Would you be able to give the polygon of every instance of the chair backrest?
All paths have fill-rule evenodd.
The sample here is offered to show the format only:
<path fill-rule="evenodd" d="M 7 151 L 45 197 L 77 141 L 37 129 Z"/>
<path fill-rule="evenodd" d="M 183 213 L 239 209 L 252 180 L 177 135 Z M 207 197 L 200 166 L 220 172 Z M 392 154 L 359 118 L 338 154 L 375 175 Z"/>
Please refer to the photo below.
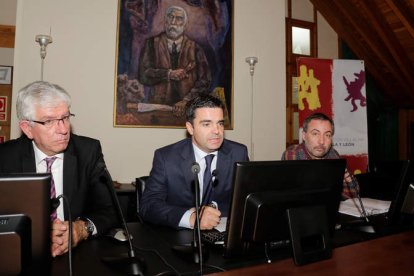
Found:
<path fill-rule="evenodd" d="M 140 215 L 140 211 L 141 201 L 142 195 L 145 189 L 146 182 L 148 178 L 148 176 L 143 176 L 136 178 L 136 194 L 137 208 L 136 212 L 139 220 L 142 222 L 142 219 Z"/>

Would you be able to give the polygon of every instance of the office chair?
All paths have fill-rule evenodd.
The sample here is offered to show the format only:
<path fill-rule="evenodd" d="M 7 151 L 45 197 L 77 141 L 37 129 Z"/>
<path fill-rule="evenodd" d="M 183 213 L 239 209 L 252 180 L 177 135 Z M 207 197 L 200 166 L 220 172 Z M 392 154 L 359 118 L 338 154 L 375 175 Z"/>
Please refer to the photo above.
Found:
<path fill-rule="evenodd" d="M 136 198 L 137 206 L 136 213 L 138 218 L 141 223 L 143 223 L 143 220 L 140 214 L 140 208 L 142 195 L 144 191 L 146 182 L 148 178 L 148 176 L 143 176 L 136 178 Z"/>

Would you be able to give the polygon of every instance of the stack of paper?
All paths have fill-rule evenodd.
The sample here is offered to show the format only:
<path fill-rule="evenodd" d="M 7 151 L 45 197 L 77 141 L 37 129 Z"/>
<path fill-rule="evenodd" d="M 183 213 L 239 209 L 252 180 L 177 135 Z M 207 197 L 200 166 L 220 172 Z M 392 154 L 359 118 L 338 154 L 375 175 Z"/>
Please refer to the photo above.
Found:
<path fill-rule="evenodd" d="M 390 207 L 391 201 L 385 201 L 376 199 L 366 198 L 361 198 L 364 207 L 366 212 L 367 216 L 378 214 L 387 213 Z M 339 212 L 345 214 L 357 217 L 363 217 L 363 212 L 359 201 L 356 197 L 351 199 L 348 199 L 340 203 Z"/>
<path fill-rule="evenodd" d="M 221 232 L 222 232 L 226 231 L 227 221 L 227 217 L 221 217 L 219 224 L 215 227 L 215 229 Z"/>

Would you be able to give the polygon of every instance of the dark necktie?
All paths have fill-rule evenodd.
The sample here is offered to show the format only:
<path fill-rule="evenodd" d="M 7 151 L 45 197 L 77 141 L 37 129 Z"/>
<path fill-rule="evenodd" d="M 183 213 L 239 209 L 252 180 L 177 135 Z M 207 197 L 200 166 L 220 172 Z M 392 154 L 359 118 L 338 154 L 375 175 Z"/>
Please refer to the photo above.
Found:
<path fill-rule="evenodd" d="M 50 173 L 51 173 L 51 177 L 50 194 L 50 198 L 56 198 L 56 192 L 55 188 L 54 181 L 51 169 L 53 162 L 58 158 L 56 157 L 48 157 L 44 159 L 46 161 L 47 171 L 45 172 Z M 53 209 L 50 217 L 52 222 L 53 221 L 57 218 L 57 213 L 56 209 Z"/>
<path fill-rule="evenodd" d="M 172 69 L 177 69 L 178 67 L 178 57 L 179 55 L 177 49 L 177 44 L 174 42 L 173 42 L 171 50 L 171 65 Z"/>
<path fill-rule="evenodd" d="M 210 154 L 206 156 L 205 157 L 206 167 L 204 172 L 203 183 L 203 196 L 202 201 L 204 206 L 205 205 L 211 203 L 212 191 L 212 186 L 211 179 L 212 181 L 211 167 L 212 161 L 215 155 L 214 154 Z"/>
<path fill-rule="evenodd" d="M 173 55 L 177 54 L 177 46 L 175 42 L 173 42 L 172 47 L 172 54 L 175 54 Z"/>
<path fill-rule="evenodd" d="M 178 81 L 174 80 L 171 80 L 171 97 L 169 101 L 172 104 L 174 104 L 179 101 L 183 99 L 182 98 L 180 95 L 178 84 Z M 174 70 L 178 68 L 178 64 L 179 54 L 177 50 L 177 45 L 174 41 L 172 44 L 171 51 L 171 56 L 170 54 L 171 62 L 171 69 Z"/>

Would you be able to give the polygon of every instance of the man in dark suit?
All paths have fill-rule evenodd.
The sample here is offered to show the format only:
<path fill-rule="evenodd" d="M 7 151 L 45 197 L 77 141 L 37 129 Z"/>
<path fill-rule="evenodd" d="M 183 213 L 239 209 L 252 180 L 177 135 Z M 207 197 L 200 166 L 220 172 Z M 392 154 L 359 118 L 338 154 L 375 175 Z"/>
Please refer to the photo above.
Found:
<path fill-rule="evenodd" d="M 155 151 L 152 170 L 146 184 L 141 204 L 141 213 L 146 221 L 156 224 L 165 225 L 176 228 L 193 228 L 195 223 L 195 211 L 194 176 L 191 168 L 196 161 L 200 166 L 200 171 L 198 175 L 200 186 L 200 199 L 203 204 L 201 214 L 200 229 L 211 229 L 218 225 L 221 216 L 227 216 L 230 203 L 232 173 L 234 163 L 238 161 L 248 161 L 247 147 L 243 145 L 224 138 L 224 130 L 223 103 L 218 99 L 210 95 L 201 94 L 189 101 L 186 107 L 186 128 L 191 137 L 180 141 L 176 143 L 159 149 Z M 206 180 L 205 173 L 210 175 L 211 180 Z M 212 154 L 210 161 L 205 158 Z"/>
<path fill-rule="evenodd" d="M 40 81 L 29 84 L 18 92 L 16 107 L 19 125 L 24 134 L 19 138 L 0 145 L 0 173 L 39 172 L 52 172 L 51 193 L 52 198 L 64 194 L 70 206 L 73 223 L 72 245 L 76 246 L 80 241 L 85 240 L 92 236 L 104 233 L 110 228 L 116 225 L 117 221 L 116 214 L 112 204 L 110 192 L 105 184 L 100 179 L 104 164 L 100 142 L 90 138 L 76 135 L 71 133 L 70 117 L 75 116 L 70 113 L 71 100 L 69 94 L 60 86 L 46 82 Z M 68 249 L 68 213 L 62 202 L 57 209 L 51 216 L 52 225 L 51 242 L 51 252 L 53 256 L 64 254 Z"/>

